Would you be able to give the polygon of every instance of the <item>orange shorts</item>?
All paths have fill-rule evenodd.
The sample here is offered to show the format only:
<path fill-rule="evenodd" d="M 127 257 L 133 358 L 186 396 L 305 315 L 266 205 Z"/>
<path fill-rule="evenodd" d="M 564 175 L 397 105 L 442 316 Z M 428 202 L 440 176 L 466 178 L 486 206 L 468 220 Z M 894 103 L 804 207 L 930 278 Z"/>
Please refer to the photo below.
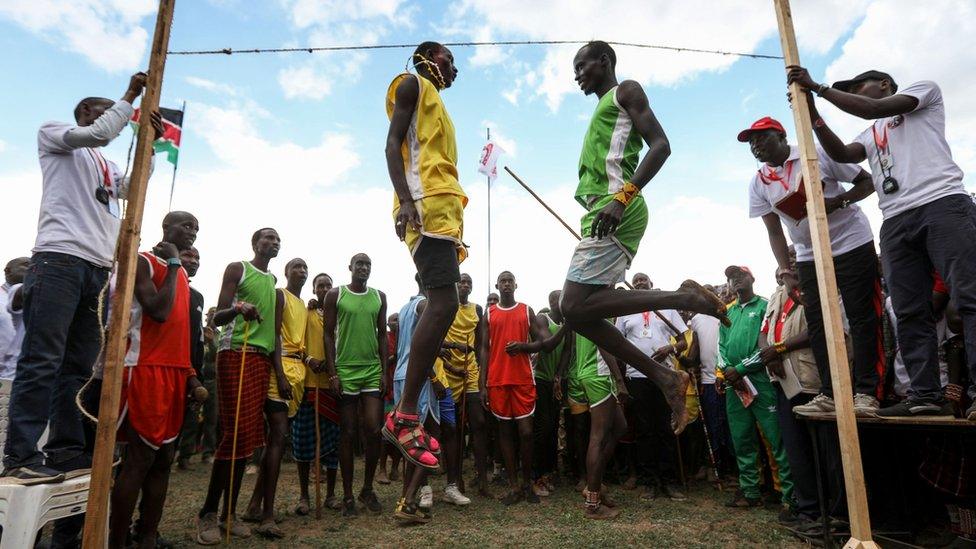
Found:
<path fill-rule="evenodd" d="M 173 441 L 179 436 L 182 426 L 185 412 L 186 380 L 194 371 L 188 368 L 161 367 L 142 365 L 126 367 L 123 375 L 121 392 L 119 426 L 126 420 L 146 445 L 154 449 Z"/>
<path fill-rule="evenodd" d="M 536 400 L 536 390 L 535 385 L 513 385 L 491 386 L 487 387 L 488 404 L 491 411 L 498 419 L 507 420 L 519 419 L 531 416 L 534 412 Z"/>

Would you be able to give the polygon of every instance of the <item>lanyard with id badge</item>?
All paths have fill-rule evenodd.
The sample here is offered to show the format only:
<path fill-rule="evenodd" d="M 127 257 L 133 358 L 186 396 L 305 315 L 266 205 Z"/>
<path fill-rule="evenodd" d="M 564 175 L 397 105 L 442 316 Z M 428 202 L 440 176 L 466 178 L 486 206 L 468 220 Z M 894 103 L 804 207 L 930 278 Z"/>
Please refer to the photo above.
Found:
<path fill-rule="evenodd" d="M 101 173 L 102 177 L 94 193 L 96 200 L 105 205 L 109 213 L 114 217 L 119 218 L 120 214 L 119 206 L 117 200 L 113 200 L 112 183 L 108 165 L 104 158 L 95 149 L 88 148 L 89 154 Z"/>
<path fill-rule="evenodd" d="M 876 146 L 876 152 L 878 159 L 879 166 L 884 177 L 882 184 L 882 191 L 886 194 L 893 194 L 899 190 L 899 182 L 892 176 L 893 158 L 890 149 L 887 131 L 888 127 L 887 123 L 883 123 L 883 132 L 880 137 L 876 128 L 876 124 L 872 124 L 872 130 L 873 136 Z"/>

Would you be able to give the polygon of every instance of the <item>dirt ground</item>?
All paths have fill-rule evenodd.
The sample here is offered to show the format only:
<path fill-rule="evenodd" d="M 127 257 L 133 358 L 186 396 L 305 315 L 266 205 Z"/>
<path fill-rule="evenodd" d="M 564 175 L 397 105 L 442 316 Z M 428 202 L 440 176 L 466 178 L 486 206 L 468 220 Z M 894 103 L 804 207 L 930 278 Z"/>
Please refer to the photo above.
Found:
<path fill-rule="evenodd" d="M 297 476 L 294 463 L 284 463 L 276 508 L 287 536 L 284 540 L 268 541 L 254 537 L 232 542 L 235 547 L 254 548 L 359 547 L 436 546 L 605 547 L 609 546 L 674 547 L 797 547 L 804 546 L 776 523 L 776 510 L 732 510 L 722 505 L 731 495 L 730 487 L 723 493 L 704 483 L 690 484 L 688 501 L 676 502 L 659 498 L 650 503 L 638 502 L 637 491 L 627 491 L 611 485 L 611 492 L 624 511 L 616 520 L 607 522 L 583 519 L 582 498 L 569 486 L 560 486 L 554 494 L 537 505 L 522 503 L 506 508 L 500 502 L 477 497 L 470 487 L 471 505 L 461 509 L 438 500 L 445 483 L 444 476 L 432 479 L 435 496 L 434 520 L 425 526 L 398 527 L 391 515 L 400 487 L 399 483 L 375 487 L 385 510 L 381 515 L 370 515 L 365 511 L 356 518 L 344 519 L 335 511 L 324 509 L 322 519 L 298 516 L 293 512 L 298 498 Z M 204 499 L 210 467 L 195 460 L 190 471 L 173 470 L 161 534 L 179 547 L 193 547 L 194 519 Z M 255 481 L 255 475 L 246 475 L 239 509 L 241 513 Z M 361 458 L 354 487 L 357 492 L 361 484 Z M 495 495 L 501 495 L 506 488 L 493 485 Z"/>

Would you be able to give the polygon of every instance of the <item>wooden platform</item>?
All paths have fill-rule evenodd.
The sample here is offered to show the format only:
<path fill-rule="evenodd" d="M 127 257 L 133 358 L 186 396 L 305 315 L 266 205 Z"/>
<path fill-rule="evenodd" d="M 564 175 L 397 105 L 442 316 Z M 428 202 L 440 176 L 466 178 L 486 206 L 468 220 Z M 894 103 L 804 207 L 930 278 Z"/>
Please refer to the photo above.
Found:
<path fill-rule="evenodd" d="M 899 425 L 912 426 L 947 427 L 976 430 L 976 422 L 947 415 L 923 416 L 889 418 L 877 417 L 855 417 L 858 424 L 897 426 Z M 799 418 L 815 421 L 828 422 L 836 422 L 835 414 L 829 413 L 812 413 L 804 414 L 796 413 Z"/>

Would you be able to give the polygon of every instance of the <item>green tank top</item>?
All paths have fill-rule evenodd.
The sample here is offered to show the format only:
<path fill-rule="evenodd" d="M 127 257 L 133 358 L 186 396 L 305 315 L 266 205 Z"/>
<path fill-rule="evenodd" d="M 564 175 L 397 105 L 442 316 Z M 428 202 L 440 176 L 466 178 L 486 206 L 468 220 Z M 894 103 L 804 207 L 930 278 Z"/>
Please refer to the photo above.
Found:
<path fill-rule="evenodd" d="M 583 379 L 598 376 L 610 375 L 610 369 L 596 345 L 591 341 L 577 333 L 575 337 L 576 351 L 575 359 L 571 364 L 568 376 L 571 379 Z"/>
<path fill-rule="evenodd" d="M 380 364 L 377 334 L 377 317 L 381 308 L 381 299 L 377 290 L 369 287 L 364 293 L 355 293 L 346 286 L 340 286 L 337 303 L 336 366 L 357 366 L 376 365 Z"/>
<path fill-rule="evenodd" d="M 553 380 L 565 346 L 565 339 L 563 339 L 553 351 L 549 352 L 541 351 L 537 356 L 535 370 L 535 377 L 540 380 L 549 381 Z M 545 315 L 547 319 L 550 333 L 554 335 L 559 331 L 561 325 L 554 322 L 549 315 Z"/>
<path fill-rule="evenodd" d="M 223 328 L 219 349 L 224 350 L 239 350 L 244 344 L 245 326 L 248 330 L 247 345 L 271 354 L 275 348 L 275 328 L 274 324 L 276 304 L 276 277 L 269 272 L 265 272 L 255 267 L 248 261 L 241 261 L 244 269 L 233 303 L 241 301 L 254 305 L 261 316 L 262 322 L 252 321 L 248 323 L 239 314 Z"/>
<path fill-rule="evenodd" d="M 575 193 L 576 200 L 589 211 L 581 220 L 582 236 L 589 236 L 593 218 L 609 201 L 611 196 L 622 189 L 625 183 L 631 180 L 638 165 L 643 142 L 641 136 L 634 128 L 632 119 L 619 104 L 616 97 L 618 87 L 614 87 L 599 100 L 584 139 L 579 162 L 579 183 Z M 628 210 L 643 199 L 639 195 L 628 207 Z"/>

